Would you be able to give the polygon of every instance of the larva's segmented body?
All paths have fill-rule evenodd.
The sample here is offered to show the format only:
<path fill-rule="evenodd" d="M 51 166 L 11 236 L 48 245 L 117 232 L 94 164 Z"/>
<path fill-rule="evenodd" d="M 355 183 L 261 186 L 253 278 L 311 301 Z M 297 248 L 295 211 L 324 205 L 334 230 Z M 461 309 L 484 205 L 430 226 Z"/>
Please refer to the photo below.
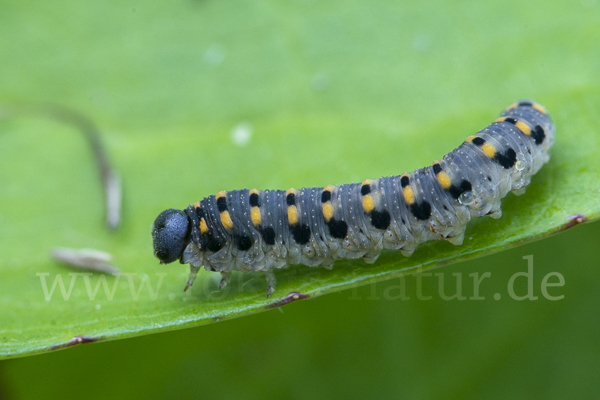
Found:
<path fill-rule="evenodd" d="M 401 250 L 404 255 L 410 256 L 421 242 L 444 239 L 456 245 L 462 244 L 466 225 L 471 218 L 487 215 L 498 219 L 501 215 L 501 199 L 510 191 L 522 194 L 532 177 L 549 159 L 548 151 L 554 140 L 554 125 L 543 107 L 529 99 L 510 105 L 499 118 L 431 166 L 406 174 L 323 188 L 310 188 L 282 190 L 247 190 L 223 191 L 195 203 L 184 210 L 166 210 L 157 217 L 153 227 L 155 255 L 163 262 L 171 262 L 177 259 L 192 266 L 187 288 L 192 284 L 200 267 L 204 265 L 206 270 L 222 272 L 222 285 L 228 282 L 231 271 L 264 271 L 267 275 L 270 294 L 276 284 L 271 270 L 297 264 L 331 266 L 336 259 L 363 257 L 367 262 L 374 262 L 384 248 Z"/>

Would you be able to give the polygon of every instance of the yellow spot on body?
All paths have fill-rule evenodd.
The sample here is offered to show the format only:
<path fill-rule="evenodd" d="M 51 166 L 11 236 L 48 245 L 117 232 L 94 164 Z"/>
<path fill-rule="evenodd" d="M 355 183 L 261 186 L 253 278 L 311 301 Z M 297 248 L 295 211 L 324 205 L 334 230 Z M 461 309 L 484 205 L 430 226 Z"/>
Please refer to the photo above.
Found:
<path fill-rule="evenodd" d="M 226 197 L 226 193 L 228 192 L 225 191 L 219 191 L 215 196 L 216 199 L 218 199 L 222 197 Z"/>
<path fill-rule="evenodd" d="M 193 206 L 196 209 L 200 207 L 201 207 L 201 203 L 202 202 L 198 201 L 194 203 Z"/>
<path fill-rule="evenodd" d="M 233 227 L 233 222 L 230 215 L 228 211 L 224 211 L 220 213 L 220 219 L 223 226 L 227 229 L 232 229 Z"/>
<path fill-rule="evenodd" d="M 452 183 L 452 181 L 448 174 L 442 171 L 437 174 L 437 178 L 439 182 L 443 189 L 449 189 Z"/>
<path fill-rule="evenodd" d="M 472 143 L 472 141 L 477 137 L 475 136 L 469 136 L 466 140 L 466 142 L 471 143 Z"/>
<path fill-rule="evenodd" d="M 333 218 L 334 212 L 331 202 L 327 202 L 323 204 L 323 214 L 326 222 L 328 222 Z"/>
<path fill-rule="evenodd" d="M 496 148 L 488 142 L 486 142 L 480 147 L 484 153 L 484 154 L 490 158 L 493 158 L 496 154 Z"/>
<path fill-rule="evenodd" d="M 295 206 L 288 206 L 287 210 L 288 218 L 288 222 L 290 225 L 294 225 L 298 223 L 298 214 L 297 207 Z"/>
<path fill-rule="evenodd" d="M 323 191 L 327 191 L 332 192 L 334 188 L 332 185 L 330 185 L 326 186 L 323 190 Z"/>
<path fill-rule="evenodd" d="M 519 103 L 515 102 L 516 103 L 513 103 L 506 108 L 505 111 L 508 111 L 516 108 L 517 106 L 518 108 Z"/>
<path fill-rule="evenodd" d="M 504 122 L 506 119 L 506 117 L 500 117 L 495 120 L 494 119 L 494 123 Z"/>
<path fill-rule="evenodd" d="M 515 124 L 516 127 L 521 130 L 524 134 L 529 136 L 531 133 L 531 128 L 525 123 L 521 121 L 517 121 Z"/>
<path fill-rule="evenodd" d="M 547 110 L 542 106 L 536 103 L 533 103 L 532 105 L 532 109 L 533 108 L 541 113 L 545 115 L 547 114 Z"/>
<path fill-rule="evenodd" d="M 414 203 L 415 201 L 414 191 L 413 190 L 411 186 L 407 186 L 403 189 L 403 193 L 406 204 L 410 205 Z"/>
<path fill-rule="evenodd" d="M 253 189 L 248 193 L 253 194 L 257 194 L 258 196 L 259 192 L 257 189 Z"/>
<path fill-rule="evenodd" d="M 363 187 L 365 185 L 370 185 L 372 184 L 372 180 L 368 179 L 366 179 L 366 180 L 362 182 Z"/>
<path fill-rule="evenodd" d="M 292 194 L 296 195 L 296 190 L 293 188 L 291 188 L 287 190 L 286 195 Z"/>
<path fill-rule="evenodd" d="M 199 228 L 202 234 L 206 234 L 208 231 L 208 227 L 205 219 L 203 217 L 200 221 L 199 226 Z"/>
<path fill-rule="evenodd" d="M 251 219 L 254 226 L 256 226 L 260 225 L 262 221 L 261 219 L 261 215 L 260 208 L 258 207 L 251 207 Z"/>
<path fill-rule="evenodd" d="M 368 213 L 369 213 L 375 208 L 375 204 L 372 196 L 368 194 L 364 196 L 363 195 L 362 201 L 363 209 Z"/>

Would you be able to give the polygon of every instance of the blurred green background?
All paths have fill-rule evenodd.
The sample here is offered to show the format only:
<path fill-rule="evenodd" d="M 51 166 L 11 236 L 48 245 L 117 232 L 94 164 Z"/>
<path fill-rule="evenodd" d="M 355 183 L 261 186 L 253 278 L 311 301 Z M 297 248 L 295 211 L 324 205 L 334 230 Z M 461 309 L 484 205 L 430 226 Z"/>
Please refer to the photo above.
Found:
<path fill-rule="evenodd" d="M 149 231 L 153 217 L 164 208 L 184 206 L 208 193 L 242 187 L 277 188 L 333 184 L 398 173 L 430 163 L 492 120 L 501 109 L 518 98 L 531 97 L 548 107 L 559 128 L 551 163 L 535 179 L 526 196 L 506 198 L 506 214 L 501 221 L 478 221 L 470 226 L 473 242 L 456 251 L 444 242 L 427 246 L 415 257 L 440 256 L 505 239 L 507 231 L 520 241 L 515 225 L 535 236 L 555 230 L 577 212 L 594 219 L 599 215 L 600 167 L 597 157 L 600 98 L 600 5 L 596 0 L 531 2 L 503 1 L 250 1 L 100 2 L 65 0 L 43 3 L 3 0 L 0 4 L 0 103 L 50 102 L 77 109 L 97 122 L 115 166 L 122 172 L 125 195 L 123 227 L 113 236 L 103 230 L 101 192 L 85 141 L 71 127 L 43 118 L 0 119 L 0 241 L 3 253 L 0 267 L 0 342 L 4 354 L 35 351 L 87 331 L 115 337 L 169 329 L 175 322 L 209 321 L 219 302 L 189 302 L 180 291 L 185 273 L 178 264 L 160 271 L 152 258 Z M 0 361 L 0 398 L 56 397 L 125 398 L 204 397 L 282 397 L 521 398 L 597 397 L 599 251 L 600 225 L 595 222 L 525 246 L 433 271 L 453 283 L 453 272 L 462 274 L 464 295 L 473 296 L 471 273 L 492 273 L 480 288 L 485 300 L 445 301 L 439 297 L 437 279 L 424 277 L 423 290 L 432 300 L 416 300 L 417 278 L 406 277 L 407 300 L 393 299 L 398 278 L 296 303 L 251 316 L 185 330 L 80 346 L 54 353 Z M 98 308 L 94 302 L 60 303 L 49 314 L 36 283 L 36 271 L 65 272 L 48 260 L 47 250 L 56 245 L 99 248 L 114 253 L 119 265 L 150 274 L 166 271 L 165 286 L 177 294 L 174 303 L 166 290 L 156 302 L 132 302 L 125 296 Z M 344 267 L 359 275 L 368 268 L 349 262 L 331 272 L 311 272 L 305 283 L 292 271 L 281 277 L 280 296 L 307 282 L 348 285 Z M 506 294 L 510 276 L 526 270 L 526 255 L 534 255 L 534 301 L 515 301 Z M 228 296 L 224 315 L 248 312 L 247 304 L 264 300 L 264 290 Z M 540 294 L 541 280 L 550 272 L 562 273 L 566 285 L 549 290 L 565 299 L 550 302 Z M 250 144 L 236 142 L 231 135 L 239 125 L 251 127 Z M 384 271 L 396 256 L 387 253 L 372 271 Z M 517 279 L 516 293 L 526 292 L 524 279 Z"/>

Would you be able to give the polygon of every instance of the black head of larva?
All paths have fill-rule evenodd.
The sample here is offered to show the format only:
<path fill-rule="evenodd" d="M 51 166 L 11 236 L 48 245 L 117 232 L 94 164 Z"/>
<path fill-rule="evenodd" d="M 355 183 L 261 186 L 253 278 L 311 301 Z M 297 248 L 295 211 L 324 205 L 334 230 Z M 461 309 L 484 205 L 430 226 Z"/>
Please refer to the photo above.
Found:
<path fill-rule="evenodd" d="M 152 232 L 154 251 L 155 256 L 159 259 L 161 263 L 170 263 L 180 258 L 187 244 L 189 238 L 191 225 L 188 217 L 183 210 L 169 209 L 162 212 L 156 219 L 153 225 Z"/>

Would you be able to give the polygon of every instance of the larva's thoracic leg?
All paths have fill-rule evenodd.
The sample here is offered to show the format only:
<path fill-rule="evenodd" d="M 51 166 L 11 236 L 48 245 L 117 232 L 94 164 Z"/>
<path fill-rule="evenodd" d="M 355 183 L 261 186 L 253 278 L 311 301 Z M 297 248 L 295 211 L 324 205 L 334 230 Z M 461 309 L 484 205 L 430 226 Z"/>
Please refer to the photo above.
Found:
<path fill-rule="evenodd" d="M 219 289 L 222 289 L 228 285 L 230 281 L 231 276 L 231 272 L 230 271 L 226 272 L 227 271 L 221 271 L 221 279 L 219 285 Z"/>
<path fill-rule="evenodd" d="M 266 279 L 268 287 L 266 296 L 269 297 L 275 291 L 276 287 L 276 279 L 274 274 L 273 271 L 266 271 L 265 274 Z"/>
<path fill-rule="evenodd" d="M 188 280 L 186 285 L 184 289 L 184 292 L 188 290 L 193 284 L 197 276 L 197 274 L 200 268 L 199 266 L 194 266 L 190 265 L 190 272 Z"/>
<path fill-rule="evenodd" d="M 524 193 L 532 178 L 549 159 L 549 151 L 554 141 L 555 128 L 544 107 L 530 100 L 522 100 L 509 105 L 496 120 L 467 139 L 458 147 L 430 166 L 399 175 L 365 180 L 361 183 L 283 190 L 243 190 L 222 191 L 198 201 L 184 210 L 168 209 L 155 219 L 152 231 L 155 255 L 165 264 L 178 260 L 191 266 L 186 289 L 191 286 L 200 267 L 222 274 L 221 287 L 227 284 L 232 271 L 248 272 L 257 271 L 266 273 L 269 296 L 275 289 L 274 270 L 296 264 L 328 267 L 338 259 L 363 259 L 367 262 L 375 262 L 382 249 L 399 249 L 404 256 L 410 256 L 422 242 L 444 239 L 455 245 L 462 244 L 466 227 L 470 219 L 485 216 L 501 218 L 501 199 L 511 191 L 517 195 Z"/>

